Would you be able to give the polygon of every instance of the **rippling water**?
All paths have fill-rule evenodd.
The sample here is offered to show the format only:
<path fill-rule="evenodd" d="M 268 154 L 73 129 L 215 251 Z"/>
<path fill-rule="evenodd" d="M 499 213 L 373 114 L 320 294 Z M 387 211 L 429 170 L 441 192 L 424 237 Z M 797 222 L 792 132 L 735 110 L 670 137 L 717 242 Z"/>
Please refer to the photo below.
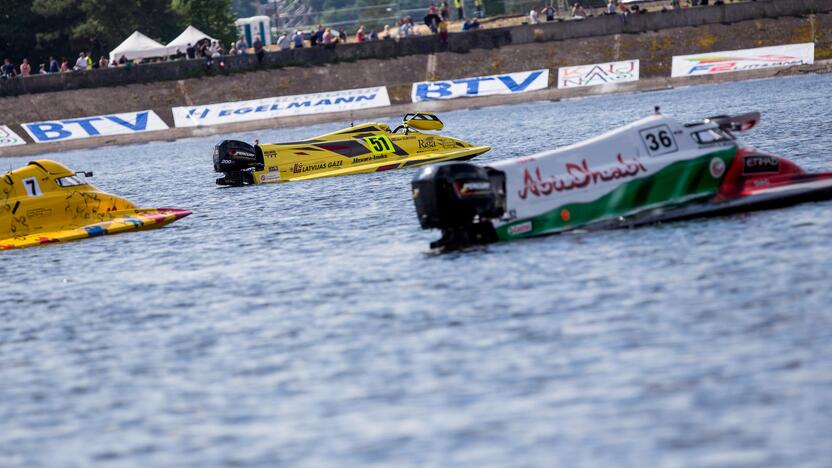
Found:
<path fill-rule="evenodd" d="M 562 235 L 436 256 L 426 247 L 439 233 L 419 230 L 409 192 L 410 171 L 223 190 L 213 184 L 211 150 L 217 137 L 46 155 L 78 170 L 93 169 L 97 186 L 145 205 L 190 208 L 195 214 L 162 229 L 4 253 L 0 262 L 0 466 L 412 465 L 527 466 L 829 466 L 832 455 L 832 299 L 829 277 L 832 266 L 832 203 L 807 204 L 788 209 L 628 230 Z M 743 139 L 749 144 L 790 157 L 812 170 L 832 170 L 832 74 L 694 87 L 667 91 L 477 109 L 443 114 L 448 134 L 495 147 L 481 161 L 502 159 L 574 142 L 646 115 L 658 104 L 665 112 L 690 121 L 714 114 L 763 110 L 763 123 Z M 245 140 L 294 140 L 342 127 L 344 123 L 230 135 Z M 0 161 L 18 168 L 30 157 Z"/>

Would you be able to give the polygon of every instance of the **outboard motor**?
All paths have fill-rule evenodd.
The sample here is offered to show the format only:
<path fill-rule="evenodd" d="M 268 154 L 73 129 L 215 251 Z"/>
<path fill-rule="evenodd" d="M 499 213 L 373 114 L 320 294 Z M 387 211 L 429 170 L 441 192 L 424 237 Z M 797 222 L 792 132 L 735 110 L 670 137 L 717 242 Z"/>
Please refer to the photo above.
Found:
<path fill-rule="evenodd" d="M 431 243 L 431 248 L 453 248 L 496 241 L 497 237 L 493 225 L 488 220 L 501 217 L 505 210 L 505 180 L 503 172 L 467 163 L 450 163 L 425 167 L 412 180 L 412 191 L 418 219 L 423 229 L 442 229 L 442 239 Z"/>
<path fill-rule="evenodd" d="M 253 176 L 254 171 L 263 169 L 264 165 L 262 153 L 254 146 L 244 142 L 233 140 L 224 140 L 215 146 L 213 156 L 214 167 L 215 171 L 223 173 L 224 177 L 218 178 L 215 182 L 219 185 L 224 185 L 239 186 L 254 183 Z"/>

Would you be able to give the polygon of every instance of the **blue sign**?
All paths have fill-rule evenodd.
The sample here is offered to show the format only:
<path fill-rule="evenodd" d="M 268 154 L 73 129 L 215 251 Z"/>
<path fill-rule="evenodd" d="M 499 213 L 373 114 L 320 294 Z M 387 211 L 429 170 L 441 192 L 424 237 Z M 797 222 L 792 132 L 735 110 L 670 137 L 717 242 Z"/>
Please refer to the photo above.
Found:
<path fill-rule="evenodd" d="M 427 100 L 450 99 L 462 97 L 471 97 L 502 94 L 512 94 L 544 89 L 548 86 L 548 69 L 540 70 L 452 80 L 414 83 L 412 89 L 412 102 L 418 102 Z"/>
<path fill-rule="evenodd" d="M 169 128 L 154 111 L 140 111 L 137 112 L 88 117 L 22 124 L 23 128 L 33 139 L 37 143 L 41 143 L 102 136 L 136 133 L 158 130 L 163 130 Z"/>

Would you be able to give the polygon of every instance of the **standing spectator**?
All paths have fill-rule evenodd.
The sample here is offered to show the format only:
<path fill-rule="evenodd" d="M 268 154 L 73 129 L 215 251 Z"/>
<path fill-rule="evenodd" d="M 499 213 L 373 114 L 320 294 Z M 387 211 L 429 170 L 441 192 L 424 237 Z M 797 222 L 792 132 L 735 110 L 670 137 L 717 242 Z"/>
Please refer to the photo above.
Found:
<path fill-rule="evenodd" d="M 483 0 L 474 0 L 475 10 L 475 18 L 482 18 L 483 16 Z"/>
<path fill-rule="evenodd" d="M 277 40 L 277 44 L 280 50 L 288 50 L 290 47 L 290 42 L 289 37 L 286 33 L 282 33 L 278 38 Z"/>
<path fill-rule="evenodd" d="M 529 24 L 534 25 L 538 24 L 539 20 L 539 15 L 538 11 L 534 8 L 533 7 L 530 11 L 529 16 Z"/>
<path fill-rule="evenodd" d="M 457 19 L 460 20 L 464 19 L 463 2 L 463 0 L 454 0 L 455 7 L 457 11 Z"/>
<path fill-rule="evenodd" d="M 438 25 L 441 21 L 441 17 L 436 13 L 436 9 L 432 3 L 428 10 L 428 12 L 424 19 L 425 26 L 428 26 L 432 33 L 436 34 L 438 31 Z"/>
<path fill-rule="evenodd" d="M 399 37 L 407 37 L 413 35 L 413 28 L 412 17 L 407 16 L 402 19 L 402 23 L 399 28 Z"/>
<path fill-rule="evenodd" d="M 681 4 L 680 0 L 671 0 L 671 5 L 673 9 L 681 9 Z"/>
<path fill-rule="evenodd" d="M 58 73 L 60 70 L 60 66 L 57 61 L 51 55 L 49 58 L 49 67 L 48 69 L 49 73 Z"/>
<path fill-rule="evenodd" d="M 74 70 L 79 71 L 85 71 L 87 68 L 87 62 L 84 53 L 80 53 L 78 58 L 75 63 Z"/>
<path fill-rule="evenodd" d="M 26 77 L 26 76 L 30 76 L 31 72 L 31 67 L 29 63 L 27 58 L 24 58 L 20 66 L 20 75 Z"/>
<path fill-rule="evenodd" d="M 106 56 L 101 56 L 99 62 L 99 68 L 107 68 L 109 64 L 109 61 Z M 177 52 L 179 52 L 178 50 L 177 48 Z"/>
<path fill-rule="evenodd" d="M 318 24 L 316 29 L 310 37 L 310 46 L 314 47 L 315 45 L 319 46 L 323 45 L 323 39 L 324 29 L 322 25 Z"/>
<path fill-rule="evenodd" d="M 548 4 L 544 10 L 545 15 L 546 19 L 547 22 L 554 21 L 555 19 L 555 10 L 552 4 Z"/>
<path fill-rule="evenodd" d="M 239 52 L 236 48 L 236 43 L 234 42 L 232 42 L 229 51 L 229 55 L 235 55 L 239 54 Z"/>
<path fill-rule="evenodd" d="M 364 25 L 361 25 L 357 31 L 355 37 L 355 41 L 360 43 L 366 40 L 367 40 L 367 38 Z"/>
<path fill-rule="evenodd" d="M 467 20 L 462 24 L 461 31 L 463 32 L 467 32 L 470 28 L 471 30 L 471 21 Z"/>
<path fill-rule="evenodd" d="M 188 60 L 194 60 L 196 57 L 196 48 L 190 43 L 187 44 L 186 52 L 186 56 Z"/>
<path fill-rule="evenodd" d="M 440 41 L 443 45 L 447 45 L 448 39 L 448 22 L 446 21 L 441 21 L 438 26 L 439 35 Z"/>
<path fill-rule="evenodd" d="M 296 49 L 303 48 L 304 44 L 303 34 L 300 30 L 296 30 L 292 37 L 292 41 L 294 44 L 294 48 Z"/>
<path fill-rule="evenodd" d="M 387 40 L 392 38 L 389 25 L 384 25 L 382 36 L 381 36 L 383 40 Z"/>
<path fill-rule="evenodd" d="M 450 20 L 449 15 L 449 6 L 447 1 L 446 0 L 442 0 L 440 4 L 439 15 L 442 21 L 446 21 Z"/>
<path fill-rule="evenodd" d="M 333 40 L 333 36 L 330 28 L 326 28 L 322 36 L 322 40 L 321 41 L 324 47 L 332 45 Z"/>
<path fill-rule="evenodd" d="M 468 29 L 475 30 L 480 29 L 480 24 L 477 18 L 474 18 L 471 22 L 470 28 Z"/>
<path fill-rule="evenodd" d="M 238 40 L 236 44 L 236 47 L 240 53 L 245 54 L 247 53 L 248 45 L 245 40 L 243 35 L 240 35 Z"/>
<path fill-rule="evenodd" d="M 580 2 L 577 2 L 573 4 L 572 9 L 572 17 L 575 18 L 580 19 L 584 19 L 587 15 L 587 14 Z"/>
<path fill-rule="evenodd" d="M 64 57 L 62 57 L 62 61 L 60 67 L 60 72 L 69 72 L 70 70 L 69 64 L 68 60 Z"/>
<path fill-rule="evenodd" d="M 13 78 L 15 75 L 15 70 L 14 66 L 8 58 L 6 58 L 2 67 L 0 67 L 0 75 L 2 75 L 2 78 Z"/>
<path fill-rule="evenodd" d="M 89 52 L 85 52 L 84 55 L 84 61 L 85 59 L 87 65 L 86 69 L 90 71 L 93 67 L 93 61 L 91 57 L 91 53 Z"/>
<path fill-rule="evenodd" d="M 253 47 L 258 61 L 261 65 L 265 54 L 263 44 L 260 37 L 257 35 L 253 43 Z"/>

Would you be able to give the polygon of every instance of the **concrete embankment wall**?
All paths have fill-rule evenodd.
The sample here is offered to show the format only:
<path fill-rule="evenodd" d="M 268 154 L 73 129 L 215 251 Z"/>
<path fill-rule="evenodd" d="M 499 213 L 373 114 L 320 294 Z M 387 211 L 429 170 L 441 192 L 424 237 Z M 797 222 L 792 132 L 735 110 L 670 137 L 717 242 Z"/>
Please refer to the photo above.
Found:
<path fill-rule="evenodd" d="M 511 28 L 512 37 L 526 39 L 490 48 L 471 48 L 463 52 L 448 51 L 338 62 L 306 67 L 297 66 L 197 78 L 18 95 L 0 98 L 0 104 L 4 110 L 0 123 L 9 125 L 22 135 L 21 123 L 152 109 L 173 128 L 171 107 L 376 86 L 387 86 L 393 106 L 409 104 L 412 83 L 417 81 L 449 79 L 546 68 L 550 69 L 550 85 L 554 86 L 558 67 L 628 59 L 641 59 L 641 79 L 670 77 L 672 56 L 688 54 L 807 42 L 815 42 L 815 60 L 832 59 L 832 12 L 792 16 L 771 17 L 774 13 L 764 13 L 774 5 L 812 3 L 814 2 L 760 2 L 733 6 L 752 5 L 764 12 L 759 18 L 725 23 L 720 22 L 639 32 L 604 35 L 588 34 L 613 30 L 612 24 L 623 25 L 649 21 L 642 17 L 670 18 L 681 23 L 681 13 L 702 12 L 720 12 L 725 18 L 730 8 L 712 7 L 676 12 L 631 15 L 625 24 L 619 16 L 594 18 L 582 21 Z M 182 129 L 173 129 L 164 138 L 183 136 Z M 576 27 L 585 37 L 558 39 L 562 36 L 577 35 Z M 826 0 L 827 9 L 832 10 L 832 1 Z M 435 36 L 420 39 L 435 41 Z M 258 125 L 269 125 L 267 120 Z M 694 19 L 703 20 L 701 14 Z"/>

